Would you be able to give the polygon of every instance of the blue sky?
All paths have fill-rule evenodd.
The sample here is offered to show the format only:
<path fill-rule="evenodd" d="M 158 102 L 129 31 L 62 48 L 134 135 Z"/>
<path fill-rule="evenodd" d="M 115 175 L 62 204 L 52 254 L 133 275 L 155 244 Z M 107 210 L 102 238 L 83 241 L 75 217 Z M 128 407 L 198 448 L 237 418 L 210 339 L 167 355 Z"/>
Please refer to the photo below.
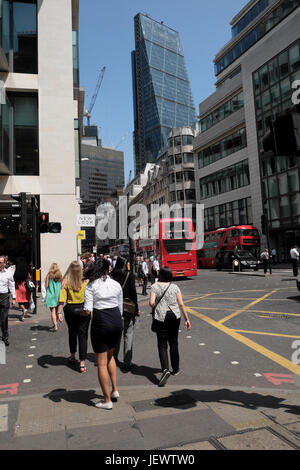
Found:
<path fill-rule="evenodd" d="M 98 97 L 92 113 L 91 122 L 99 126 L 103 146 L 113 146 L 124 152 L 125 168 L 125 179 L 127 183 L 130 169 L 134 172 L 132 135 L 133 129 L 133 110 L 131 64 L 131 52 L 134 48 L 134 17 L 138 12 L 147 13 L 153 18 L 164 23 L 180 33 L 187 68 L 197 114 L 199 103 L 216 90 L 213 61 L 216 54 L 231 38 L 230 21 L 247 2 L 247 0 L 128 0 L 80 0 L 80 19 L 79 48 L 80 58 L 80 84 L 86 89 L 86 108 L 90 103 L 100 70 L 106 65 L 106 70 Z"/>

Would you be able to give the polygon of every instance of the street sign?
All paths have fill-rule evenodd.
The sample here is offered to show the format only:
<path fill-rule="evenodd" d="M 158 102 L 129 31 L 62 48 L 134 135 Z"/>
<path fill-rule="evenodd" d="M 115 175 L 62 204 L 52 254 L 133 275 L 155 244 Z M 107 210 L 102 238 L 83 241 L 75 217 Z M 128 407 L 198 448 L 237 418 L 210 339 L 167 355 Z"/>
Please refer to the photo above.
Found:
<path fill-rule="evenodd" d="M 77 215 L 77 226 L 84 227 L 95 227 L 95 214 L 81 214 Z"/>
<path fill-rule="evenodd" d="M 86 231 L 84 230 L 81 230 L 77 231 L 77 238 L 81 240 L 85 240 L 86 238 Z"/>

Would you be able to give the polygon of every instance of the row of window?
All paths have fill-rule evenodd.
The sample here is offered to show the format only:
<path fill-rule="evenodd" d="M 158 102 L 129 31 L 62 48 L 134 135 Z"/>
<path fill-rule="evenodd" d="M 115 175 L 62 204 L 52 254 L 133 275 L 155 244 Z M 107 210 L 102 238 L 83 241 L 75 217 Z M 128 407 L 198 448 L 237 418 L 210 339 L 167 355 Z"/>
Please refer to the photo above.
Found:
<path fill-rule="evenodd" d="M 171 148 L 174 146 L 178 146 L 193 145 L 194 137 L 191 135 L 181 135 L 173 137 L 172 137 L 168 139 L 168 147 Z"/>
<path fill-rule="evenodd" d="M 196 194 L 194 189 L 188 189 L 184 190 L 172 191 L 170 193 L 170 202 L 183 201 L 195 201 Z"/>
<path fill-rule="evenodd" d="M 169 156 L 168 161 L 167 161 L 169 166 L 173 166 L 174 164 L 176 165 L 184 163 L 188 164 L 189 163 L 194 163 L 194 154 L 190 152 L 186 152 L 188 153 L 178 154 L 177 154 Z"/>
<path fill-rule="evenodd" d="M 267 15 L 262 20 L 254 29 L 240 40 L 237 44 L 215 63 L 215 75 L 219 74 L 245 52 L 270 30 L 299 6 L 299 0 L 282 0 L 279 6 L 273 10 Z"/>
<path fill-rule="evenodd" d="M 243 224 L 252 225 L 253 221 L 252 211 L 251 198 L 249 197 L 213 207 L 204 210 L 204 228 L 206 232 L 209 231 L 215 230 L 219 228 L 228 227 L 236 225 L 241 225 Z"/>
<path fill-rule="evenodd" d="M 242 128 L 218 142 L 202 150 L 198 154 L 198 167 L 202 168 L 215 162 L 233 153 L 238 151 L 247 146 L 246 128 Z"/>
<path fill-rule="evenodd" d="M 199 180 L 200 186 L 201 199 L 208 198 L 243 187 L 249 185 L 250 183 L 249 167 L 248 160 L 244 160 L 244 161 L 213 173 Z"/>
<path fill-rule="evenodd" d="M 194 171 L 183 171 L 179 172 L 173 173 L 169 175 L 169 183 L 171 184 L 177 182 L 186 182 L 195 181 L 195 178 Z"/>
<path fill-rule="evenodd" d="M 269 218 L 270 222 L 272 228 L 291 227 L 300 226 L 300 192 L 294 194 L 283 196 L 282 197 L 269 199 L 265 205 L 265 209 L 268 209 Z"/>
<path fill-rule="evenodd" d="M 259 0 L 232 28 L 232 37 L 236 36 L 244 29 L 264 10 L 272 3 L 276 0 Z"/>
<path fill-rule="evenodd" d="M 224 119 L 230 115 L 244 106 L 244 95 L 242 91 L 229 100 L 219 107 L 214 111 L 204 118 L 200 120 L 199 125 L 199 132 L 201 133 L 207 130 L 211 127 Z"/>

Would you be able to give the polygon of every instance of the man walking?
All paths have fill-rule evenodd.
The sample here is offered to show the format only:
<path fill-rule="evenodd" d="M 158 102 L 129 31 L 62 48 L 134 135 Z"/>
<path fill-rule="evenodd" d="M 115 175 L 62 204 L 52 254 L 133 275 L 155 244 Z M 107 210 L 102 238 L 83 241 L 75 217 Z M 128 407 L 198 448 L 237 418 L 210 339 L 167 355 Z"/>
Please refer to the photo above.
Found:
<path fill-rule="evenodd" d="M 155 283 L 155 279 L 158 278 L 160 266 L 158 261 L 155 257 L 153 263 L 152 267 L 151 284 L 153 284 Z"/>
<path fill-rule="evenodd" d="M 266 247 L 262 253 L 261 252 L 261 257 L 260 255 L 263 264 L 264 274 L 267 274 L 269 262 L 269 253 L 267 248 Z"/>
<path fill-rule="evenodd" d="M 2 334 L 2 340 L 6 346 L 9 346 L 8 335 L 8 314 L 10 303 L 10 293 L 12 296 L 12 306 L 15 306 L 16 300 L 15 284 L 11 270 L 6 270 L 5 267 L 6 261 L 5 256 L 0 256 L 0 323 Z"/>
<path fill-rule="evenodd" d="M 293 270 L 293 274 L 296 278 L 298 275 L 298 269 L 299 255 L 298 248 L 299 247 L 295 246 L 290 250 L 290 254 L 292 265 Z"/>
<path fill-rule="evenodd" d="M 143 284 L 143 286 L 142 295 L 146 296 L 147 294 L 147 286 L 149 270 L 148 266 L 147 259 L 148 258 L 144 257 L 142 265 Z"/>

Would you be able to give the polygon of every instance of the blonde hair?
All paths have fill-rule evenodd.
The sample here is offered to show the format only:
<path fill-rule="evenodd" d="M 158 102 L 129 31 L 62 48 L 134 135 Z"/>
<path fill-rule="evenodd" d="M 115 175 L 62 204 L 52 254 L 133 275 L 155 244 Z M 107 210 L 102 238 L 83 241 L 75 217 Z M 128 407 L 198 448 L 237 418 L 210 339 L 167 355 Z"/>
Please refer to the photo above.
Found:
<path fill-rule="evenodd" d="M 54 263 L 51 264 L 47 277 L 50 279 L 52 279 L 57 282 L 62 280 L 62 274 L 59 268 L 58 264 Z"/>
<path fill-rule="evenodd" d="M 80 291 L 81 288 L 83 283 L 82 269 L 80 265 L 77 261 L 73 261 L 69 266 L 62 280 L 62 288 L 66 287 L 70 287 L 73 291 Z"/>

